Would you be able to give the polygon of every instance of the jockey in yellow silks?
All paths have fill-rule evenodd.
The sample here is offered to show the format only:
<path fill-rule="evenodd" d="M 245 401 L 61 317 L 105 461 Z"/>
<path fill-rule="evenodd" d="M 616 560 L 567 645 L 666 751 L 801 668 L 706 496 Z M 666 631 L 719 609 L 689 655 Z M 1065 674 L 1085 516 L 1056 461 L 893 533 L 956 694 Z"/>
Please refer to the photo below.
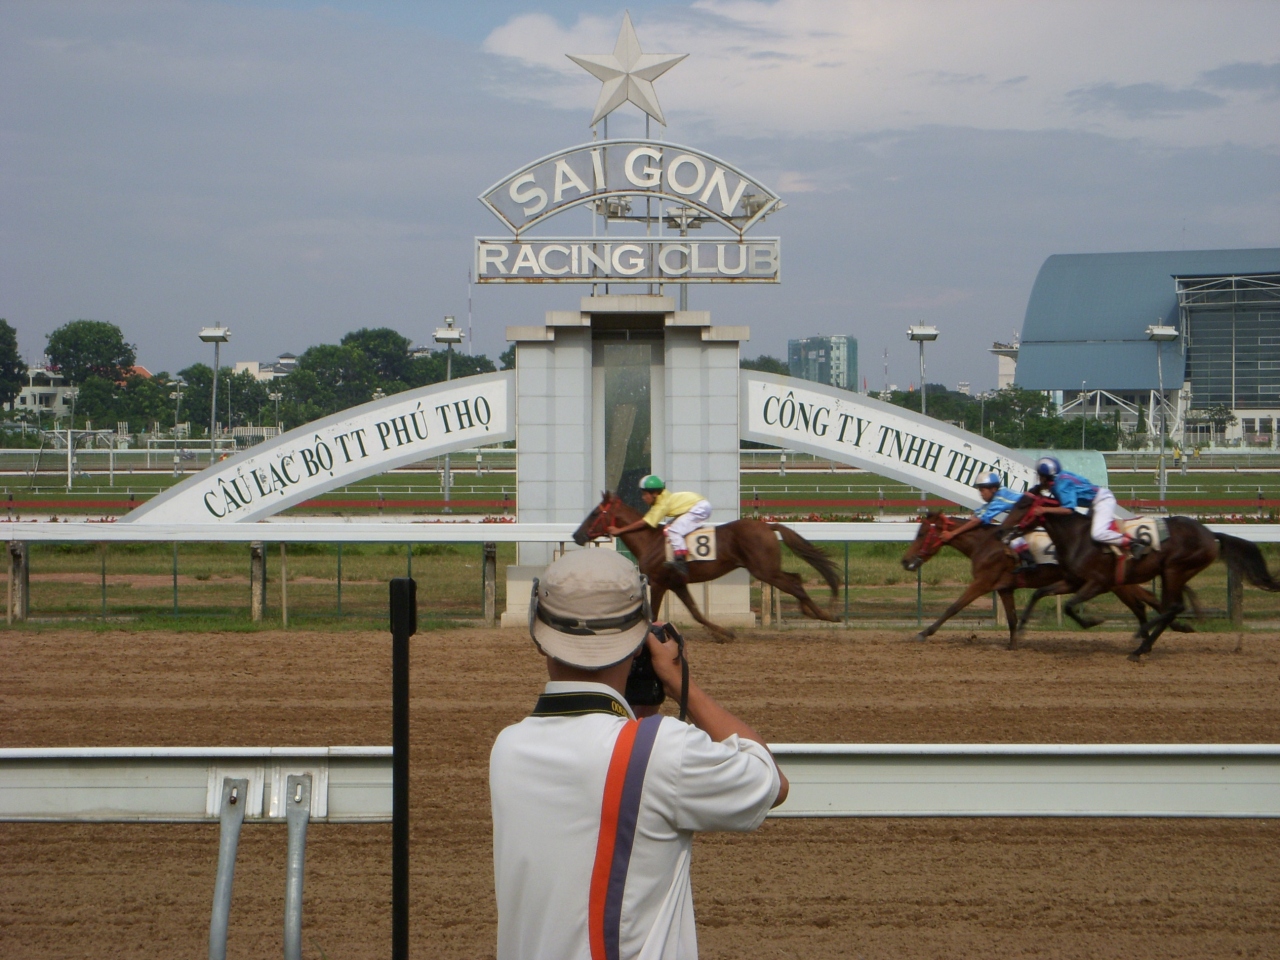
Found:
<path fill-rule="evenodd" d="M 668 491 L 662 477 L 647 474 L 640 482 L 641 497 L 650 509 L 642 518 L 622 527 L 610 527 L 607 532 L 613 536 L 636 531 L 646 526 L 657 529 L 670 517 L 663 530 L 672 550 L 673 560 L 666 565 L 687 580 L 688 574 L 688 551 L 685 537 L 708 521 L 712 511 L 712 505 L 698 493 Z"/>

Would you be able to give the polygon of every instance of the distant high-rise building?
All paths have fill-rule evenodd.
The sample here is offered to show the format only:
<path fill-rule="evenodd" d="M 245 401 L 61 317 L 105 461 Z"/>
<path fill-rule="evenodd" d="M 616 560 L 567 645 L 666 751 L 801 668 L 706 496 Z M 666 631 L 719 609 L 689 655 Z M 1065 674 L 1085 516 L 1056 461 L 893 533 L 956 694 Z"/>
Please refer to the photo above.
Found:
<path fill-rule="evenodd" d="M 791 376 L 856 391 L 858 382 L 857 339 L 850 336 L 818 336 L 788 341 L 788 361 Z"/>

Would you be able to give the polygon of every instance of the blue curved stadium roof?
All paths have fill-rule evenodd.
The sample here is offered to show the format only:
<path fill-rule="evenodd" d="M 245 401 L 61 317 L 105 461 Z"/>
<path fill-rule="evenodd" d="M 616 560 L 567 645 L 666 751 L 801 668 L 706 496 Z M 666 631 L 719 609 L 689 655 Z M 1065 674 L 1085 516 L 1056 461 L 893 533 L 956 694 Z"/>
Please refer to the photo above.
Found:
<path fill-rule="evenodd" d="M 1016 384 L 1034 390 L 1079 390 L 1082 380 L 1091 388 L 1134 391 L 1158 388 L 1157 351 L 1144 332 L 1151 323 L 1179 324 L 1174 276 L 1210 276 L 1280 272 L 1280 248 L 1258 249 L 1053 255 L 1044 262 L 1036 278 L 1025 315 L 1016 371 Z M 1164 381 L 1166 390 L 1181 384 L 1184 373 L 1184 355 L 1179 342 L 1164 347 Z"/>

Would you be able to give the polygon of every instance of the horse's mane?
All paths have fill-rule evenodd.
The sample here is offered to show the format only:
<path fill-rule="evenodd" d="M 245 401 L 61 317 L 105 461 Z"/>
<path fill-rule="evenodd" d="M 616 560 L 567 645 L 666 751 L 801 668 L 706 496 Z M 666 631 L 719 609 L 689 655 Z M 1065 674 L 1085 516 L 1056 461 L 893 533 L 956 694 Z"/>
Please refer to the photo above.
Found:
<path fill-rule="evenodd" d="M 611 491 L 606 491 L 602 501 L 601 507 L 606 500 L 616 504 L 613 508 L 616 517 L 624 523 L 629 523 L 641 518 L 643 514 L 636 510 Z"/>

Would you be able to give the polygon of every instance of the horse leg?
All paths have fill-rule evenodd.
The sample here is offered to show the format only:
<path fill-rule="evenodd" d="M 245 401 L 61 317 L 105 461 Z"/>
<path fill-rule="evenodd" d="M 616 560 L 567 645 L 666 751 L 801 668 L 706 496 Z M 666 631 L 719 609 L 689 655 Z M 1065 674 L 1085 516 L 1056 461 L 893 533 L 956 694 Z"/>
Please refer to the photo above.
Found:
<path fill-rule="evenodd" d="M 1141 586 L 1118 586 L 1112 591 L 1115 595 L 1133 614 L 1139 623 L 1134 635 L 1135 639 L 1142 637 L 1147 624 L 1146 611 L 1147 605 L 1158 610 L 1158 604 L 1154 595 Z"/>
<path fill-rule="evenodd" d="M 1043 597 L 1064 592 L 1065 582 L 1060 580 L 1050 585 L 1039 588 L 1035 591 L 1017 623 L 1016 635 L 1021 637 L 1025 629 L 1034 608 Z"/>
<path fill-rule="evenodd" d="M 1171 572 L 1167 571 L 1163 574 L 1164 585 L 1163 592 L 1164 604 L 1160 614 L 1148 626 L 1144 633 L 1142 643 L 1129 654 L 1129 660 L 1137 662 L 1144 655 L 1150 652 L 1154 643 L 1168 626 L 1184 611 L 1183 594 L 1185 579 L 1182 571 L 1175 570 Z"/>
<path fill-rule="evenodd" d="M 816 605 L 803 586 L 803 581 L 799 576 L 779 569 L 760 578 L 794 597 L 804 613 L 814 619 L 823 620 L 830 622 L 838 622 L 839 618 L 830 615 Z"/>
<path fill-rule="evenodd" d="M 925 641 L 939 629 L 941 625 L 990 589 L 990 584 L 976 584 L 971 582 L 962 595 L 949 606 L 938 619 L 929 626 L 917 634 L 915 639 L 921 642 Z"/>
<path fill-rule="evenodd" d="M 1013 588 L 1007 588 L 996 591 L 1004 609 L 1009 629 L 1009 636 L 1008 649 L 1013 650 L 1017 648 L 1019 638 L 1018 621 L 1015 592 Z"/>
<path fill-rule="evenodd" d="M 730 640 L 734 638 L 733 632 L 713 623 L 704 616 L 692 598 L 686 584 L 676 584 L 670 588 L 684 604 L 696 621 L 705 627 L 718 639 L 722 641 Z"/>
<path fill-rule="evenodd" d="M 661 616 L 662 603 L 668 588 L 664 585 L 650 581 L 650 612 L 653 620 L 658 621 Z"/>
<path fill-rule="evenodd" d="M 1086 583 L 1069 599 L 1064 607 L 1064 611 L 1080 626 L 1085 630 L 1105 622 L 1104 618 L 1083 615 L 1079 609 L 1079 605 L 1110 589 L 1109 585 L 1101 585 L 1091 581 Z"/>
<path fill-rule="evenodd" d="M 1141 586 L 1133 585 L 1129 589 L 1133 589 L 1142 603 L 1160 613 L 1160 602 L 1154 593 Z M 1194 626 L 1182 620 L 1175 620 L 1170 623 L 1168 628 L 1178 633 L 1196 633 Z M 1144 614 L 1138 616 L 1140 626 L 1134 635 L 1134 639 L 1139 639 L 1144 635 L 1143 631 L 1147 627 L 1144 610 Z M 1191 594 L 1190 588 L 1184 588 L 1184 594 Z"/>

